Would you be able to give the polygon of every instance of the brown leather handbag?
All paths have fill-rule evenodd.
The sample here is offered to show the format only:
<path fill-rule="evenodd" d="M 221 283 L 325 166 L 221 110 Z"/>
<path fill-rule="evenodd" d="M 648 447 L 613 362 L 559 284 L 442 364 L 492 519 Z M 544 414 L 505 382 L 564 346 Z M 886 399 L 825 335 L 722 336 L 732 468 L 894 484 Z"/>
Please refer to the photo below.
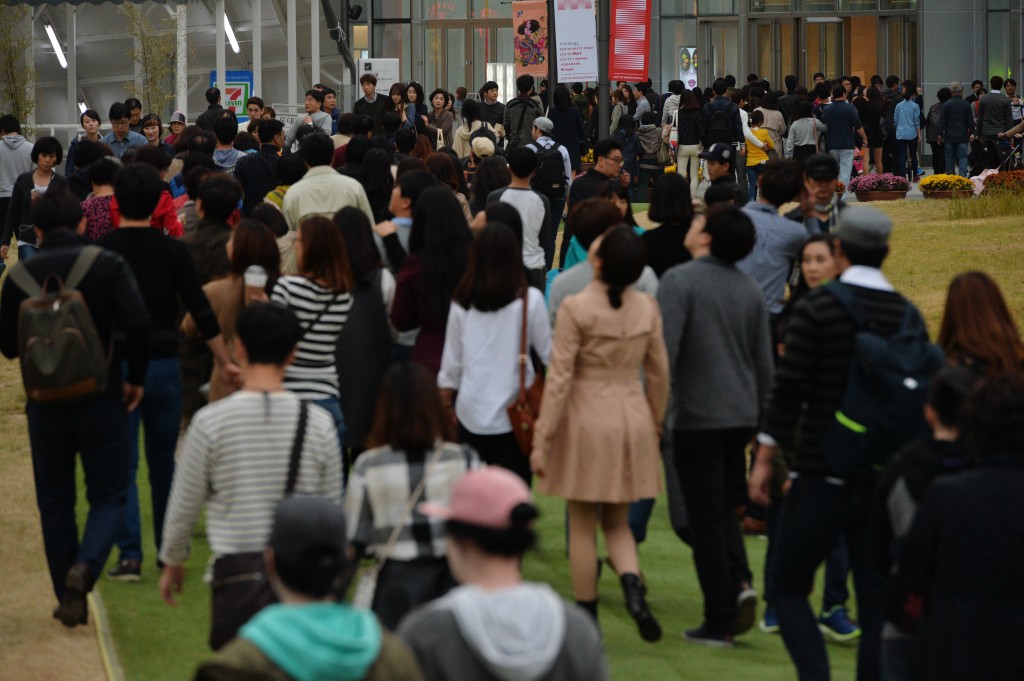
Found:
<path fill-rule="evenodd" d="M 516 399 L 507 409 L 513 434 L 522 453 L 528 457 L 531 452 L 536 420 L 539 416 L 544 385 L 544 367 L 532 358 L 528 343 L 528 287 L 523 293 L 522 306 L 523 311 L 520 350 L 518 357 L 519 369 L 519 389 Z M 534 361 L 535 378 L 533 384 L 527 389 L 526 382 L 526 368 L 529 361 Z"/>

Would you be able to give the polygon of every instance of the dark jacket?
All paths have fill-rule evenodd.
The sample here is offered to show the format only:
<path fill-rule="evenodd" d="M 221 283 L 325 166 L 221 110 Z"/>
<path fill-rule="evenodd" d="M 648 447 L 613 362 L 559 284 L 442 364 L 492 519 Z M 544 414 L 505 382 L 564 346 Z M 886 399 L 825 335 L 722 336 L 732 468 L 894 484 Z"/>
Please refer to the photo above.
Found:
<path fill-rule="evenodd" d="M 990 456 L 974 470 L 934 481 L 922 502 L 900 552 L 899 566 L 893 577 L 894 594 L 910 616 L 922 614 L 916 632 L 922 645 L 920 678 L 932 681 L 963 681 L 976 678 L 988 681 L 1016 681 L 1024 677 L 1024 622 L 1019 615 L 1024 609 L 1024 586 L 1020 578 L 1020 567 L 1024 559 L 1024 527 L 1017 521 L 1024 513 L 1024 465 L 1019 451 L 1000 456 Z"/>
<path fill-rule="evenodd" d="M 975 134 L 974 120 L 971 105 L 959 96 L 953 96 L 943 104 L 940 114 L 940 122 L 935 136 L 942 138 L 943 143 L 958 144 L 967 144 L 971 135 Z"/>
<path fill-rule="evenodd" d="M 372 103 L 367 101 L 365 97 L 358 99 L 353 107 L 353 115 L 369 115 L 373 122 L 373 134 L 376 135 L 382 131 L 381 124 L 382 118 L 386 110 L 386 103 L 390 100 L 387 96 L 377 93 L 375 99 Z"/>
<path fill-rule="evenodd" d="M 33 170 L 18 176 L 13 188 L 11 199 L 8 207 L 2 241 L 4 245 L 10 244 L 12 236 L 25 243 L 35 245 L 36 238 L 31 215 L 32 200 L 31 195 L 34 188 Z M 51 181 L 47 190 L 63 188 L 67 188 L 67 182 L 64 177 L 55 171 L 51 171 Z"/>
<path fill-rule="evenodd" d="M 730 100 L 724 96 L 717 96 L 703 106 L 707 119 L 706 124 L 709 128 L 712 120 L 712 116 L 714 112 L 724 110 L 731 113 L 732 120 L 731 131 L 731 138 L 728 143 L 739 143 L 744 141 L 744 138 L 739 108 Z M 709 146 L 706 136 L 708 132 L 706 128 L 705 134 L 704 147 Z"/>
<path fill-rule="evenodd" d="M 991 92 L 979 98 L 978 116 L 980 132 L 982 137 L 995 137 L 1000 133 L 1007 131 L 1013 126 L 1012 110 L 1009 98 L 1000 92 Z"/>
<path fill-rule="evenodd" d="M 127 382 L 137 385 L 144 385 L 148 359 L 149 335 L 149 316 L 131 269 L 121 256 L 111 251 L 104 251 L 98 257 L 80 283 L 78 289 L 84 297 L 103 346 L 109 347 L 114 329 L 124 333 L 127 341 L 124 358 L 127 362 Z M 23 264 L 40 284 L 47 276 L 55 274 L 65 279 L 86 242 L 79 236 L 68 230 L 56 230 L 47 234 L 37 254 Z M 0 292 L 0 353 L 12 359 L 18 356 L 18 326 L 20 305 L 26 296 L 19 287 L 6 283 Z M 113 360 L 108 373 L 107 394 L 119 394 L 122 382 L 121 363 Z M 56 282 L 51 281 L 51 291 Z"/>
<path fill-rule="evenodd" d="M 552 107 L 548 112 L 547 116 L 553 123 L 554 129 L 547 135 L 568 150 L 572 170 L 578 173 L 581 167 L 580 152 L 581 142 L 585 141 L 586 137 L 583 119 L 577 108 L 572 106 L 565 110 L 560 110 Z"/>
<path fill-rule="evenodd" d="M 201 286 L 212 280 L 228 275 L 230 265 L 226 251 L 226 245 L 231 235 L 232 229 L 227 223 L 207 219 L 203 219 L 196 223 L 194 230 L 180 239 L 187 247 L 198 274 Z"/>
<path fill-rule="evenodd" d="M 262 144 L 257 154 L 248 154 L 237 162 L 234 168 L 233 173 L 242 186 L 243 192 L 242 214 L 248 217 L 256 206 L 262 203 L 267 193 L 274 189 L 277 185 L 275 177 L 276 166 L 280 158 L 278 154 L 280 150 L 272 144 Z"/>
<path fill-rule="evenodd" d="M 216 120 L 221 117 L 221 114 L 224 109 L 219 103 L 214 105 L 208 105 L 208 109 L 201 114 L 196 121 L 196 125 L 202 129 L 208 131 L 212 131 Z"/>
<path fill-rule="evenodd" d="M 580 201 L 594 196 L 599 186 L 603 183 L 613 179 L 593 168 L 592 168 L 576 178 L 570 188 L 568 199 L 568 213 Z"/>

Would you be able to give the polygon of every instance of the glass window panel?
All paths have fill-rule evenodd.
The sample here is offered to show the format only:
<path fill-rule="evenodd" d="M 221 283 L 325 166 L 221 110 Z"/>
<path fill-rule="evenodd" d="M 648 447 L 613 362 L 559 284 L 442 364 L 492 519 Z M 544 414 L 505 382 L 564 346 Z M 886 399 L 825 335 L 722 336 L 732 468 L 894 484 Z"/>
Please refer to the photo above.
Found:
<path fill-rule="evenodd" d="M 674 16 L 692 16 L 696 14 L 697 8 L 697 0 L 661 0 L 661 17 Z"/>
<path fill-rule="evenodd" d="M 735 23 L 713 23 L 707 25 L 709 34 L 708 44 L 710 53 L 707 57 L 707 61 L 700 62 L 701 67 L 709 67 L 702 69 L 700 80 L 704 86 L 708 86 L 718 77 L 739 73 L 739 61 L 738 28 Z"/>
<path fill-rule="evenodd" d="M 836 0 L 797 0 L 797 11 L 814 12 L 833 12 L 837 11 L 837 4 Z"/>
<path fill-rule="evenodd" d="M 442 85 L 439 80 L 437 87 L 443 87 L 453 93 L 457 87 L 467 86 L 471 89 L 472 85 L 465 83 L 466 77 L 466 60 L 465 37 L 466 32 L 464 28 L 447 28 L 447 81 Z"/>
<path fill-rule="evenodd" d="M 411 5 L 410 0 L 373 0 L 373 16 L 375 20 L 400 19 L 406 19 L 411 18 Z"/>
<path fill-rule="evenodd" d="M 433 1 L 424 2 L 422 8 L 423 18 L 430 20 L 457 19 L 463 19 L 468 18 L 469 7 L 468 6 L 468 0 L 437 0 Z"/>
<path fill-rule="evenodd" d="M 788 12 L 792 10 L 792 0 L 749 0 L 749 11 L 753 13 L 778 12 Z"/>
<path fill-rule="evenodd" d="M 696 19 L 675 19 L 660 21 L 660 56 L 655 54 L 653 63 L 661 66 L 660 79 L 665 90 L 670 80 L 683 80 L 688 89 L 698 85 L 696 64 L 692 64 L 692 57 L 697 48 Z"/>
<path fill-rule="evenodd" d="M 839 11 L 843 12 L 852 11 L 879 11 L 879 0 L 839 0 Z"/>
<path fill-rule="evenodd" d="M 731 15 L 737 13 L 734 0 L 697 0 L 698 11 L 698 15 Z"/>
<path fill-rule="evenodd" d="M 881 0 L 881 10 L 916 10 L 918 5 L 917 0 Z"/>
<path fill-rule="evenodd" d="M 760 22 L 756 24 L 756 30 L 754 31 L 755 73 L 768 78 L 772 78 L 773 27 L 770 22 Z"/>
<path fill-rule="evenodd" d="M 473 0 L 473 11 L 472 18 L 505 18 L 512 19 L 512 7 L 511 3 L 503 0 Z"/>
<path fill-rule="evenodd" d="M 400 59 L 400 77 L 404 80 L 409 80 L 411 76 L 411 25 L 407 23 L 403 24 L 373 24 L 374 37 L 373 42 L 373 58 L 392 58 L 397 55 Z"/>
<path fill-rule="evenodd" d="M 902 57 L 903 53 L 906 48 L 903 38 L 903 28 L 902 23 L 899 18 L 892 18 L 887 21 L 886 29 L 887 35 L 887 70 L 889 74 L 901 75 L 902 71 Z"/>
<path fill-rule="evenodd" d="M 1010 55 L 1011 47 L 1011 27 L 1010 13 L 1001 11 L 996 12 L 991 11 L 987 13 L 987 46 L 988 68 L 986 72 L 989 76 L 999 75 L 1005 78 L 1012 76 Z"/>

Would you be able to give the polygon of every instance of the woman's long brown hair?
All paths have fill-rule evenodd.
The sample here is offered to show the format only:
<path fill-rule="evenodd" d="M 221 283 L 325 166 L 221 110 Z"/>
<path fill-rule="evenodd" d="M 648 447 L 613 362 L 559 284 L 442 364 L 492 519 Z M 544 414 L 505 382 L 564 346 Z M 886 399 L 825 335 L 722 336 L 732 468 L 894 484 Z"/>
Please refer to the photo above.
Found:
<path fill-rule="evenodd" d="M 971 271 L 962 274 L 953 279 L 949 286 L 944 313 L 940 328 L 938 341 L 949 359 L 959 363 L 980 365 L 989 375 L 1021 371 L 1024 363 L 1024 348 L 1018 328 L 995 281 L 985 272 Z"/>

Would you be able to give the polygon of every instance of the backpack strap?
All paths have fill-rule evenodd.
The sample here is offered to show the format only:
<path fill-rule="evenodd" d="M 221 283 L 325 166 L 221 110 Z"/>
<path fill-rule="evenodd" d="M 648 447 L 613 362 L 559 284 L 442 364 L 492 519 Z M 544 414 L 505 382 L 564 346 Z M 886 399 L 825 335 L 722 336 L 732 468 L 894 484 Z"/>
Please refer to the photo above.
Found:
<path fill-rule="evenodd" d="M 289 461 L 289 467 L 284 497 L 289 497 L 292 495 L 296 486 L 308 415 L 309 405 L 308 401 L 302 400 L 300 404 L 299 416 L 291 453 Z"/>
<path fill-rule="evenodd" d="M 64 283 L 65 290 L 75 290 L 102 251 L 102 248 L 90 245 L 83 248 L 77 257 Z"/>
<path fill-rule="evenodd" d="M 27 268 L 23 262 L 18 262 L 8 270 L 8 279 L 11 281 L 30 298 L 34 298 L 41 297 L 44 293 L 38 281 L 28 272 Z"/>
<path fill-rule="evenodd" d="M 823 286 L 823 289 L 832 295 L 851 318 L 858 331 L 865 329 L 865 323 L 854 294 L 846 284 L 837 279 Z"/>

